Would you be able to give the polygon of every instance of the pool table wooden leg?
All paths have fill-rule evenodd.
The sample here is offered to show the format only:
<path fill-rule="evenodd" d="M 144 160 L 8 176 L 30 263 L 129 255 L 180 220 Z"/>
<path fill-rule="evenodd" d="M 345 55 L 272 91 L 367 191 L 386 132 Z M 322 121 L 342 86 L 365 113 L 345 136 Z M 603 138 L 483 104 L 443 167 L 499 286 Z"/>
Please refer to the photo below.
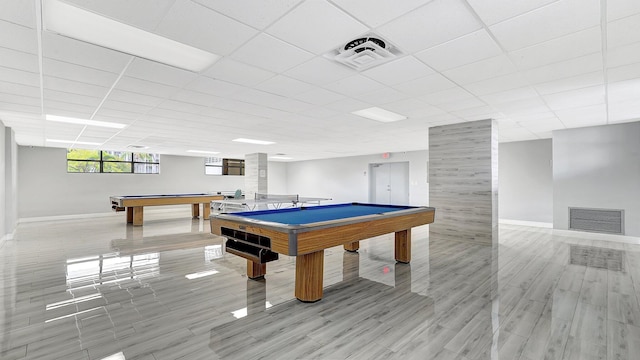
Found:
<path fill-rule="evenodd" d="M 127 223 L 133 223 L 133 207 L 127 207 L 126 210 Z"/>
<path fill-rule="evenodd" d="M 409 263 L 411 260 L 411 228 L 406 230 L 395 232 L 395 257 L 396 261 L 403 263 Z"/>
<path fill-rule="evenodd" d="M 199 203 L 195 203 L 197 204 L 192 204 L 192 217 L 194 218 L 198 218 L 199 216 Z"/>
<path fill-rule="evenodd" d="M 303 302 L 314 302 L 320 300 L 323 295 L 323 280 L 324 258 L 324 249 L 316 252 L 296 256 L 296 263 L 295 288 L 295 295 L 297 299 Z"/>
<path fill-rule="evenodd" d="M 133 213 L 132 217 L 132 221 L 134 226 L 142 226 L 143 224 L 143 207 L 141 206 L 137 206 L 132 208 L 132 213 Z"/>
<path fill-rule="evenodd" d="M 202 204 L 203 210 L 203 219 L 208 220 L 210 217 L 211 204 L 209 203 L 204 203 Z"/>
<path fill-rule="evenodd" d="M 251 260 L 247 260 L 247 274 L 248 278 L 253 279 L 259 279 L 263 278 L 266 273 L 266 263 L 256 263 Z"/>
<path fill-rule="evenodd" d="M 352 252 L 356 252 L 359 248 L 359 241 L 357 241 L 355 242 L 343 245 L 343 246 L 346 251 Z"/>

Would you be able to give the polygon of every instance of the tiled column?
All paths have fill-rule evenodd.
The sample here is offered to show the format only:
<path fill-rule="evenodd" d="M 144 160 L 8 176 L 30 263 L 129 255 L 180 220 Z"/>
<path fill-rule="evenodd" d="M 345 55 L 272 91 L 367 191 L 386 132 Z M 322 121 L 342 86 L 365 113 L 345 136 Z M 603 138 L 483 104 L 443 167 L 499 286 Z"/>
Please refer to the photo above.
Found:
<path fill-rule="evenodd" d="M 254 199 L 256 193 L 267 193 L 268 189 L 268 167 L 267 154 L 263 153 L 245 154 L 245 198 L 250 199 Z"/>
<path fill-rule="evenodd" d="M 436 207 L 436 217 L 434 223 L 429 226 L 431 236 L 460 240 L 489 245 L 497 243 L 498 217 L 498 135 L 497 124 L 493 119 L 433 127 L 429 129 L 429 206 Z"/>

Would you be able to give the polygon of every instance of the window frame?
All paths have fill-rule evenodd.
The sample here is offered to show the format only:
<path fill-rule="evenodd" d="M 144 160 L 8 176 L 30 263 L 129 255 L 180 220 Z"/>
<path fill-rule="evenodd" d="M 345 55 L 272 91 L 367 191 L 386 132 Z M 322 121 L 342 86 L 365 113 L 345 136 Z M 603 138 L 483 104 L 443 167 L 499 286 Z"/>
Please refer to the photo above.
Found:
<path fill-rule="evenodd" d="M 155 175 L 160 174 L 160 154 L 153 154 L 158 156 L 158 162 L 139 161 L 135 161 L 135 155 L 140 153 L 121 151 L 119 152 L 122 153 L 130 154 L 130 160 L 104 160 L 104 153 L 111 150 L 92 150 L 99 152 L 99 159 L 87 159 L 69 158 L 69 151 L 73 149 L 67 149 L 67 173 L 90 173 L 113 174 L 142 174 Z M 69 171 L 69 161 L 75 162 L 98 163 L 98 171 L 92 172 L 81 172 Z M 130 164 L 130 171 L 116 172 L 104 171 L 105 165 L 106 163 L 115 164 Z M 157 172 L 135 172 L 136 164 L 151 165 L 158 165 L 158 168 Z"/>

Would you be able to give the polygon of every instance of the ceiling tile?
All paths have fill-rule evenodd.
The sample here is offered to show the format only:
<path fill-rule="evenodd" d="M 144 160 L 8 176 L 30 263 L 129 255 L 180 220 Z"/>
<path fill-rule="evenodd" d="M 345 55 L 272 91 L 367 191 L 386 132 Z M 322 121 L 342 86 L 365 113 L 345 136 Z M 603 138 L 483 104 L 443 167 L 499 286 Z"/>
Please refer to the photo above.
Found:
<path fill-rule="evenodd" d="M 562 0 L 488 27 L 506 51 L 511 51 L 537 44 L 596 26 L 600 25 L 600 0 Z"/>
<path fill-rule="evenodd" d="M 604 80 L 602 72 L 594 72 L 587 74 L 571 77 L 533 85 L 534 88 L 542 95 L 550 94 L 588 87 L 591 86 L 603 84 Z"/>
<path fill-rule="evenodd" d="M 392 61 L 362 72 L 360 73 L 365 76 L 387 85 L 393 85 L 429 75 L 430 74 L 434 73 L 434 71 L 423 63 L 411 56 L 407 56 L 402 58 Z"/>
<path fill-rule="evenodd" d="M 204 73 L 205 76 L 245 86 L 253 86 L 274 76 L 275 73 L 236 61 L 228 57 L 224 57 L 216 62 L 213 66 Z"/>
<path fill-rule="evenodd" d="M 632 0 L 620 1 L 610 0 L 606 2 L 606 8 L 607 20 L 611 21 L 629 16 L 640 13 L 640 2 Z"/>
<path fill-rule="evenodd" d="M 509 117 L 521 116 L 526 115 L 541 113 L 549 113 L 550 110 L 540 97 L 536 97 L 534 98 L 522 99 L 514 101 L 508 102 L 492 105 L 495 109 L 503 113 Z"/>
<path fill-rule="evenodd" d="M 480 29 L 482 26 L 461 0 L 435 0 L 422 7 L 400 17 L 379 28 L 378 32 L 388 40 L 398 45 L 401 51 L 411 53 L 435 46 Z"/>
<path fill-rule="evenodd" d="M 505 103 L 520 100 L 528 99 L 538 97 L 539 95 L 531 86 L 526 86 L 521 88 L 512 89 L 505 91 L 484 95 L 478 96 L 488 104 L 493 105 Z"/>
<path fill-rule="evenodd" d="M 391 0 L 379 0 L 375 2 L 375 6 L 371 6 L 372 4 L 370 0 L 333 0 L 339 7 L 356 17 L 369 26 L 373 28 L 377 27 L 391 20 L 431 1 L 432 0 L 405 0 L 401 1 Z"/>
<path fill-rule="evenodd" d="M 37 98 L 40 98 L 40 90 L 39 86 L 33 86 L 25 85 L 3 81 L 1 76 L 0 78 L 0 92 L 9 94 L 20 95 Z"/>
<path fill-rule="evenodd" d="M 475 96 L 466 90 L 461 87 L 455 87 L 452 88 L 417 97 L 418 99 L 427 103 L 431 105 L 435 105 L 453 102 L 456 101 L 464 101 L 469 99 L 475 97 Z"/>
<path fill-rule="evenodd" d="M 38 73 L 33 73 L 31 72 L 14 69 L 4 67 L 0 67 L 0 78 L 2 81 L 30 86 L 39 87 L 40 85 L 40 79 Z"/>
<path fill-rule="evenodd" d="M 158 97 L 143 94 L 139 94 L 134 92 L 117 89 L 113 89 L 109 95 L 109 100 L 113 100 L 136 104 L 146 106 L 154 107 L 164 100 Z"/>
<path fill-rule="evenodd" d="M 607 95 L 610 101 L 615 102 L 619 102 L 628 100 L 632 99 L 636 99 L 640 98 L 640 77 L 635 79 L 611 83 L 608 84 L 608 91 Z"/>
<path fill-rule="evenodd" d="M 257 34 L 258 31 L 200 5 L 187 0 L 177 0 L 170 11 L 165 15 L 155 31 L 159 34 L 191 46 L 220 55 L 228 55 Z"/>
<path fill-rule="evenodd" d="M 511 52 L 509 56 L 520 69 L 529 69 L 567 60 L 596 53 L 601 53 L 602 49 L 601 32 L 599 27 L 595 27 L 532 46 Z"/>
<path fill-rule="evenodd" d="M 597 52 L 592 54 L 576 58 L 530 69 L 522 72 L 522 73 L 531 84 L 542 83 L 564 78 L 565 78 L 603 70 L 603 61 L 601 52 Z"/>
<path fill-rule="evenodd" d="M 246 3 L 233 1 L 219 0 L 194 0 L 194 1 L 220 13 L 228 16 L 255 28 L 262 30 L 284 15 L 297 5 L 302 0 L 264 0 L 252 2 L 249 10 Z"/>
<path fill-rule="evenodd" d="M 380 89 L 384 86 L 379 83 L 361 75 L 355 75 L 337 81 L 330 84 L 326 85 L 326 89 L 328 89 L 347 96 L 353 96 Z"/>
<path fill-rule="evenodd" d="M 444 113 L 444 112 L 436 107 L 427 104 L 421 101 L 416 100 L 412 99 L 407 99 L 389 103 L 384 105 L 384 109 L 398 113 L 407 116 L 411 118 L 418 118 L 436 115 L 440 115 Z"/>
<path fill-rule="evenodd" d="M 79 65 L 69 63 L 48 58 L 43 58 L 43 70 L 50 76 L 65 79 L 96 85 L 109 88 L 114 84 L 118 77 L 118 74 L 99 70 Z"/>
<path fill-rule="evenodd" d="M 433 68 L 439 71 L 443 71 L 499 55 L 503 52 L 501 49 L 484 29 L 480 30 L 452 40 L 431 48 L 418 52 L 415 56 Z"/>
<path fill-rule="evenodd" d="M 184 86 L 195 79 L 198 75 L 190 71 L 185 70 L 140 58 L 136 58 L 127 69 L 125 75 L 130 77 L 153 82 L 171 86 L 183 87 Z"/>
<path fill-rule="evenodd" d="M 87 96 L 78 94 L 73 94 L 65 92 L 57 91 L 49 89 L 44 89 L 44 98 L 55 101 L 67 102 L 72 103 L 84 105 L 96 108 L 101 104 L 102 98 L 98 97 Z"/>
<path fill-rule="evenodd" d="M 599 105 L 595 105 L 578 108 L 556 111 L 557 116 L 567 128 L 588 126 L 605 125 L 607 121 L 606 107 L 603 103 Z"/>
<path fill-rule="evenodd" d="M 465 87 L 468 91 L 478 96 L 501 92 L 512 89 L 521 88 L 529 84 L 527 80 L 519 73 L 512 73 L 507 75 L 497 76 L 489 79 L 467 84 Z"/>
<path fill-rule="evenodd" d="M 607 82 L 615 82 L 633 79 L 640 78 L 640 63 L 631 64 L 607 69 Z"/>
<path fill-rule="evenodd" d="M 43 80 L 44 82 L 44 88 L 73 94 L 84 95 L 103 98 L 108 92 L 108 87 L 94 85 L 55 77 L 45 76 Z"/>
<path fill-rule="evenodd" d="M 608 110 L 609 114 L 608 118 L 610 123 L 626 122 L 631 121 L 636 121 L 640 120 L 640 97 L 638 98 L 632 98 L 628 100 L 624 101 L 616 102 L 610 102 L 608 106 Z"/>
<path fill-rule="evenodd" d="M 314 88 L 309 90 L 294 94 L 291 96 L 294 98 L 301 101 L 316 105 L 322 105 L 327 104 L 338 101 L 344 98 L 344 95 L 339 94 L 335 92 L 330 91 L 320 88 Z"/>
<path fill-rule="evenodd" d="M 132 56 L 87 43 L 57 35 L 44 31 L 42 37 L 43 56 L 49 58 L 65 62 L 101 70 L 118 74 L 122 72 L 126 65 L 131 60 Z"/>
<path fill-rule="evenodd" d="M 23 52 L 0 47 L 0 59 L 2 59 L 0 66 L 13 69 L 25 71 L 33 73 L 39 73 L 38 57 L 36 55 Z"/>
<path fill-rule="evenodd" d="M 444 71 L 443 74 L 450 79 L 458 84 L 468 84 L 515 72 L 517 69 L 506 55 L 500 55 L 495 57 L 490 58 L 466 65 L 461 66 L 450 70 Z"/>
<path fill-rule="evenodd" d="M 374 104 L 384 104 L 388 103 L 407 99 L 409 96 L 394 89 L 386 87 L 380 89 L 354 96 L 356 98 L 369 103 Z"/>
<path fill-rule="evenodd" d="M 605 100 L 605 89 L 604 85 L 599 85 L 590 87 L 542 96 L 543 98 L 550 109 L 554 110 L 559 110 L 582 107 L 597 104 L 604 104 Z"/>
<path fill-rule="evenodd" d="M 607 23 L 607 46 L 611 48 L 627 45 L 637 42 L 640 42 L 640 13 L 611 22 Z"/>
<path fill-rule="evenodd" d="M 437 105 L 437 109 L 438 108 L 446 112 L 455 112 L 467 109 L 483 107 L 487 105 L 483 100 L 473 97 L 468 99 L 460 101 L 456 101 L 444 103 Z"/>
<path fill-rule="evenodd" d="M 619 66 L 632 64 L 640 62 L 640 42 L 614 48 L 609 48 L 606 55 L 607 61 L 607 66 L 611 67 L 615 67 Z"/>
<path fill-rule="evenodd" d="M 312 58 L 314 55 L 266 34 L 262 33 L 251 40 L 232 54 L 233 58 L 239 61 L 259 67 L 273 72 L 280 73 L 299 65 Z"/>
<path fill-rule="evenodd" d="M 561 121 L 554 116 L 549 118 L 541 119 L 530 121 L 518 122 L 521 126 L 533 132 L 543 132 L 563 129 L 565 128 Z"/>
<path fill-rule="evenodd" d="M 308 61 L 293 68 L 285 73 L 287 76 L 316 85 L 321 85 L 326 84 L 354 75 L 355 71 L 341 64 L 328 60 L 323 57 L 317 57 Z"/>
<path fill-rule="evenodd" d="M 246 87 L 223 81 L 213 79 L 206 77 L 201 76 L 186 86 L 185 85 L 185 89 L 190 90 L 196 91 L 211 95 L 218 96 L 223 96 L 232 95 L 244 90 L 247 89 Z"/>
<path fill-rule="evenodd" d="M 278 38 L 312 53 L 319 55 L 341 46 L 368 31 L 369 28 L 330 3 L 323 1 L 307 1 L 302 3 L 268 28 L 266 32 Z"/>
<path fill-rule="evenodd" d="M 316 87 L 306 83 L 283 75 L 277 75 L 255 86 L 255 88 L 267 92 L 284 96 L 293 96 L 299 93 L 309 91 Z"/>
<path fill-rule="evenodd" d="M 0 20 L 0 47 L 11 49 L 36 55 L 38 54 L 37 35 L 34 29 L 29 28 L 2 20 Z"/>
<path fill-rule="evenodd" d="M 456 84 L 438 73 L 430 75 L 421 78 L 396 85 L 392 88 L 409 95 L 416 96 L 422 96 L 456 87 Z"/>
<path fill-rule="evenodd" d="M 492 25 L 508 19 L 531 11 L 551 3 L 558 1 L 559 0 L 532 0 L 524 1 L 502 0 L 493 0 L 489 1 L 481 0 L 467 0 L 471 6 L 483 21 L 486 25 Z"/>

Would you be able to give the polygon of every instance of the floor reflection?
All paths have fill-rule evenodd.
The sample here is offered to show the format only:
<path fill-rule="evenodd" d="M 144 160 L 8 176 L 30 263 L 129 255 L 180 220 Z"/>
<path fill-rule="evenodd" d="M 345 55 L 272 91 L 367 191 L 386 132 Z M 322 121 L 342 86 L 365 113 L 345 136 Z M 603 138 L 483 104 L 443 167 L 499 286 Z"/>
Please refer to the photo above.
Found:
<path fill-rule="evenodd" d="M 302 359 L 458 359 L 462 360 L 640 358 L 640 306 L 636 289 L 640 289 L 640 246 L 628 239 L 626 243 L 598 235 L 510 225 L 501 226 L 499 241 L 494 247 L 428 236 L 428 227 L 415 228 L 412 235 L 412 262 L 408 265 L 394 263 L 392 235 L 361 241 L 358 253 L 347 253 L 340 247 L 325 250 L 324 297 L 318 303 L 304 304 L 294 298 L 295 258 L 284 256 L 270 264 L 264 281 L 247 280 L 245 259 L 225 253 L 222 240 L 210 235 L 207 222 L 167 218 L 150 219 L 140 230 L 125 225 L 117 218 L 20 224 L 14 240 L 7 241 L 0 251 L 0 302 L 0 359 L 102 359 L 115 354 L 123 359 Z"/>

